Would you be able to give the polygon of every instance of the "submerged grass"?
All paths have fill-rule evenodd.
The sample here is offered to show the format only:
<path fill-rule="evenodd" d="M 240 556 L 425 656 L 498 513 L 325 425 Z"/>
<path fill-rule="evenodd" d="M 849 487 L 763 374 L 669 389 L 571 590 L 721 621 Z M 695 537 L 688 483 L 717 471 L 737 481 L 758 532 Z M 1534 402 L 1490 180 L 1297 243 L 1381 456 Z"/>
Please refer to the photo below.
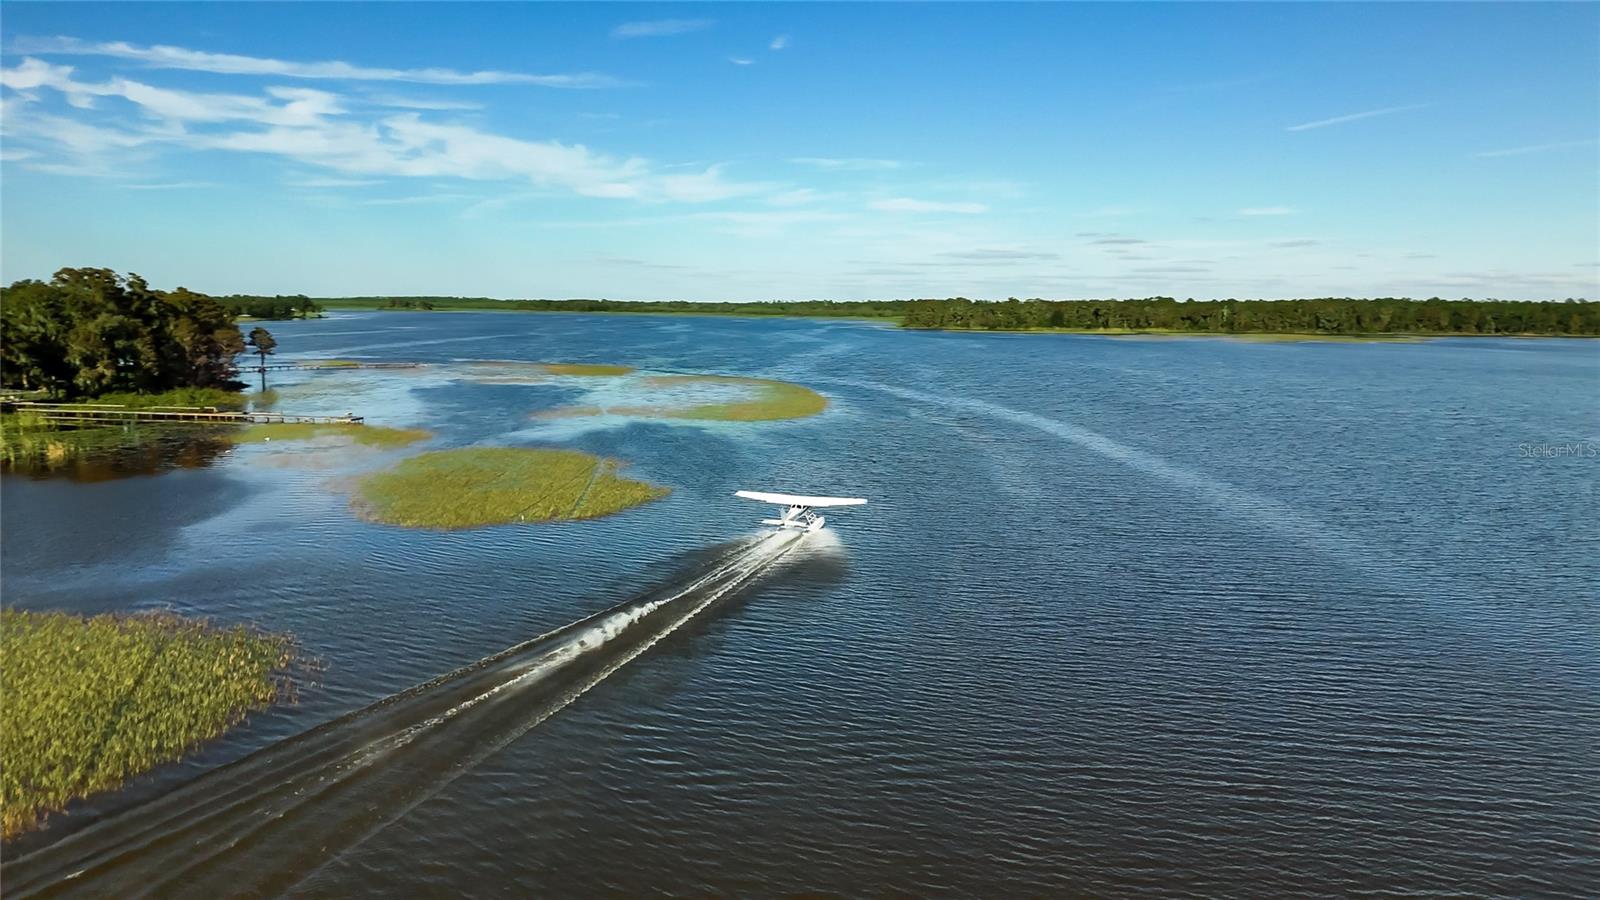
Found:
<path fill-rule="evenodd" d="M 241 628 L 221 629 L 200 621 L 165 614 L 81 616 L 0 610 L 0 666 L 5 676 L 5 699 L 0 711 L 0 804 L 5 838 L 35 828 L 47 813 L 60 810 L 71 800 L 116 787 L 129 778 L 171 760 L 240 721 L 247 712 L 274 702 L 288 692 L 285 672 L 293 657 L 290 639 Z"/>
<path fill-rule="evenodd" d="M 635 371 L 635 367 L 625 365 L 574 363 L 544 363 L 544 370 L 553 375 L 578 376 L 620 376 L 629 374 Z"/>
<path fill-rule="evenodd" d="M 159 471 L 173 467 L 197 467 L 207 465 L 227 448 L 224 428 L 190 425 L 136 424 L 70 425 L 44 421 L 36 412 L 0 413 L 0 470 L 40 476 L 62 474 L 78 480 L 90 481 Z"/>
<path fill-rule="evenodd" d="M 652 387 L 691 387 L 697 385 L 730 386 L 748 388 L 752 392 L 748 399 L 674 407 L 630 407 L 611 410 L 622 414 L 688 419 L 738 421 L 761 421 L 804 418 L 822 413 L 829 403 L 826 397 L 804 386 L 781 381 L 735 376 L 705 375 L 668 375 L 651 377 L 647 382 Z"/>
<path fill-rule="evenodd" d="M 517 522 L 534 522 L 596 518 L 666 496 L 671 489 L 620 477 L 620 462 L 572 450 L 473 447 L 425 453 L 402 461 L 391 469 L 362 479 L 355 504 L 363 515 L 378 522 L 415 528 L 458 529 Z"/>
<path fill-rule="evenodd" d="M 532 414 L 532 418 L 542 420 L 553 420 L 599 416 L 605 413 L 605 410 L 597 406 L 569 406 L 537 411 Z"/>
<path fill-rule="evenodd" d="M 432 433 L 422 429 L 405 429 L 361 424 L 357 425 L 294 423 L 262 423 L 248 426 L 235 434 L 233 440 L 239 443 L 306 440 L 323 437 L 334 437 L 347 439 L 359 445 L 386 449 L 402 447 L 431 437 Z"/>

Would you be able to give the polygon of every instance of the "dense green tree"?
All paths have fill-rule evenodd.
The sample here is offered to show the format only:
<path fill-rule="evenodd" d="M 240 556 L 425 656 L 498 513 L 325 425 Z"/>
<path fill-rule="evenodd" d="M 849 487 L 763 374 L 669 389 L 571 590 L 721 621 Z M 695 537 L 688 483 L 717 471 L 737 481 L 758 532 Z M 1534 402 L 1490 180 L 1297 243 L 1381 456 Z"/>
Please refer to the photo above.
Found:
<path fill-rule="evenodd" d="M 271 333 L 263 327 L 257 326 L 252 329 L 246 342 L 253 352 L 259 355 L 261 365 L 266 366 L 266 357 L 274 352 L 277 342 Z"/>
<path fill-rule="evenodd" d="M 171 292 L 155 291 L 137 274 L 123 277 L 110 270 L 64 268 L 48 282 L 27 279 L 0 290 L 0 380 L 7 387 L 48 391 L 57 395 L 78 396 L 122 391 L 147 392 L 187 386 L 224 387 L 237 385 L 234 357 L 244 346 L 230 312 L 210 297 L 181 288 Z"/>

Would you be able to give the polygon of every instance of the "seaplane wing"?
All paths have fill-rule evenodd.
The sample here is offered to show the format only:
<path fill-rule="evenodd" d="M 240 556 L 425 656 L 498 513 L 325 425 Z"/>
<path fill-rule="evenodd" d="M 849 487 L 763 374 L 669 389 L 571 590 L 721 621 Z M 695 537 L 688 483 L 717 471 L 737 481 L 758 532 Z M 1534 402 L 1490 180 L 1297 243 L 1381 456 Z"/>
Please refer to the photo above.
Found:
<path fill-rule="evenodd" d="M 817 531 L 823 527 L 825 519 L 812 511 L 816 508 L 864 505 L 866 500 L 862 498 L 823 497 L 740 490 L 734 493 L 739 497 L 774 504 L 784 508 L 780 518 L 762 520 L 762 524 L 777 526 L 780 530 Z"/>
<path fill-rule="evenodd" d="M 808 496 L 740 490 L 734 493 L 739 497 L 784 506 L 798 506 L 812 508 L 864 505 L 868 501 L 863 498 L 851 498 Z"/>

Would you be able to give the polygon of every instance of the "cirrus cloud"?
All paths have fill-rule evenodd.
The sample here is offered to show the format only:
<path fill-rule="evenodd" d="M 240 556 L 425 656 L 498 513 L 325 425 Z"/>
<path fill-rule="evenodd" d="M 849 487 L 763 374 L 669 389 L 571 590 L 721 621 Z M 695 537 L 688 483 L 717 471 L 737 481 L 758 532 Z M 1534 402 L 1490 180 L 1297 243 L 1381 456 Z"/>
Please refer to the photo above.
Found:
<path fill-rule="evenodd" d="M 637 21 L 623 23 L 612 29 L 611 37 L 621 39 L 648 37 L 669 36 L 693 32 L 708 28 L 715 23 L 712 19 L 663 19 L 661 20 Z"/>
<path fill-rule="evenodd" d="M 471 125 L 427 119 L 419 112 L 373 115 L 368 104 L 351 104 L 339 94 L 302 87 L 268 87 L 259 95 L 196 92 L 160 87 L 116 76 L 102 82 L 75 79 L 73 69 L 28 58 L 12 69 L 0 69 L 0 84 L 14 93 L 6 97 L 0 129 L 9 147 L 35 154 L 19 161 L 29 168 L 66 174 L 112 174 L 128 167 L 127 148 L 268 154 L 350 178 L 386 176 L 521 181 L 591 197 L 701 203 L 768 191 L 772 185 L 729 180 L 717 164 L 686 172 L 638 157 L 613 155 L 554 140 L 532 140 L 493 133 Z M 43 112 L 39 91 L 59 91 L 79 117 L 96 116 L 95 122 Z M 128 102 L 142 115 L 130 122 L 115 109 L 99 110 L 94 104 L 102 98 Z"/>
<path fill-rule="evenodd" d="M 902 197 L 872 201 L 868 206 L 876 211 L 903 213 L 937 213 L 980 214 L 988 211 L 988 205 L 975 202 L 954 202 L 928 201 Z"/>
<path fill-rule="evenodd" d="M 405 69 L 361 66 L 342 61 L 298 62 L 233 54 L 214 53 L 167 45 L 141 46 L 125 42 L 86 42 L 75 38 L 58 36 L 49 38 L 19 38 L 12 41 L 11 52 L 38 55 L 81 55 L 104 56 L 139 62 L 148 68 L 201 71 L 219 74 L 265 76 L 308 79 L 390 81 L 450 85 L 522 84 L 569 88 L 593 88 L 617 86 L 624 83 L 610 76 L 594 73 L 556 74 L 538 74 L 491 71 L 465 72 L 443 68 Z"/>

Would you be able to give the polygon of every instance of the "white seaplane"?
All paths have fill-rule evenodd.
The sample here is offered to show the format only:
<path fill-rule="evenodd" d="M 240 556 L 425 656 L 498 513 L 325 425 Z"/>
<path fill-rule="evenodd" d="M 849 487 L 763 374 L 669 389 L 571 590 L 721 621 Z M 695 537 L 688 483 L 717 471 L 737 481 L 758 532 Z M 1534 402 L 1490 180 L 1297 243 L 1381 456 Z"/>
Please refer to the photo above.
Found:
<path fill-rule="evenodd" d="M 776 526 L 781 530 L 795 530 L 814 533 L 825 525 L 825 518 L 812 512 L 818 508 L 857 506 L 867 503 L 867 499 L 809 496 L 741 490 L 735 492 L 735 496 L 776 505 L 785 509 L 779 518 L 762 520 L 762 524 Z"/>

